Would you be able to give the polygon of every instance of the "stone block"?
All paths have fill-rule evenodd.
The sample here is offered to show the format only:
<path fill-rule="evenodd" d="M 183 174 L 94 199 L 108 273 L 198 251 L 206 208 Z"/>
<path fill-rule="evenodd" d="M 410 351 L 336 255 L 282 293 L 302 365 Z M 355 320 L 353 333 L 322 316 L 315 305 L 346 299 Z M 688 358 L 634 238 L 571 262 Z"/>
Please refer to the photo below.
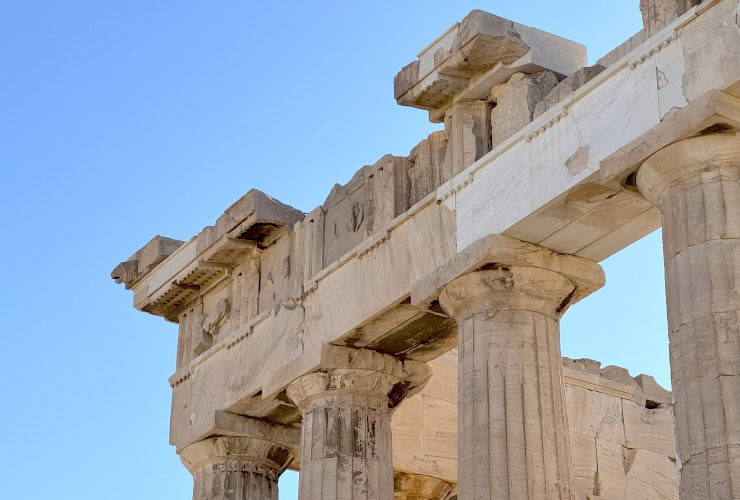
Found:
<path fill-rule="evenodd" d="M 625 441 L 624 435 L 621 399 L 607 394 L 574 386 L 566 386 L 566 403 L 568 410 L 568 418 L 570 431 L 586 435 L 606 441 L 622 445 Z"/>
<path fill-rule="evenodd" d="M 452 170 L 446 167 L 445 159 L 448 139 L 446 131 L 436 131 L 431 134 L 412 149 L 409 155 L 410 166 L 408 171 L 409 183 L 409 206 L 412 206 L 434 190 L 440 185 L 452 177 Z"/>
<path fill-rule="evenodd" d="M 604 70 L 604 66 L 597 64 L 595 65 L 581 68 L 571 75 L 567 76 L 551 89 L 541 101 L 537 103 L 533 112 L 533 117 L 536 118 L 570 95 Z"/>
<path fill-rule="evenodd" d="M 406 66 L 399 72 L 394 81 L 394 93 L 399 104 L 430 110 L 431 121 L 440 121 L 448 107 L 456 101 L 483 99 L 492 86 L 505 82 L 518 70 L 532 74 L 546 69 L 562 75 L 571 74 L 585 64 L 585 47 L 570 41 L 481 11 L 475 10 L 443 34 L 438 39 L 419 54 L 419 58 Z"/>
<path fill-rule="evenodd" d="M 598 481 L 597 472 L 598 468 L 597 464 L 596 447 L 595 438 L 589 435 L 582 434 L 578 432 L 570 431 L 570 442 L 572 461 L 572 467 L 574 478 L 574 486 L 576 491 L 584 495 L 594 492 L 596 482 Z"/>
<path fill-rule="evenodd" d="M 672 396 L 670 391 L 668 391 L 659 385 L 651 375 L 641 374 L 635 378 L 642 391 L 647 407 L 656 407 L 659 405 L 672 405 Z"/>
<path fill-rule="evenodd" d="M 611 499 L 627 499 L 631 500 L 631 497 L 625 495 L 626 487 L 626 482 L 624 466 L 624 449 L 622 445 L 613 442 L 600 439 L 596 439 L 597 460 L 598 468 L 597 470 L 598 478 L 595 482 L 594 493 L 604 498 Z"/>
<path fill-rule="evenodd" d="M 648 409 L 632 401 L 624 400 L 622 402 L 624 420 L 625 446 L 629 448 L 647 450 L 669 458 L 676 459 L 676 449 L 673 424 L 673 413 L 672 408 L 662 408 Z"/>
<path fill-rule="evenodd" d="M 672 21 L 694 6 L 700 4 L 702 0 L 640 0 L 640 8 L 642 15 L 644 28 L 650 37 L 662 29 Z"/>
<path fill-rule="evenodd" d="M 625 498 L 631 500 L 674 500 L 678 498 L 679 473 L 676 469 L 675 463 L 665 456 L 647 450 L 639 449 L 629 456 L 625 466 L 627 485 Z"/>
<path fill-rule="evenodd" d="M 534 114 L 535 108 L 558 83 L 557 77 L 553 72 L 545 71 L 531 75 L 526 75 L 522 73 L 517 73 L 510 78 L 507 83 L 494 87 L 491 92 L 491 100 L 496 104 L 491 112 L 492 142 L 493 147 L 502 142 L 532 121 Z"/>

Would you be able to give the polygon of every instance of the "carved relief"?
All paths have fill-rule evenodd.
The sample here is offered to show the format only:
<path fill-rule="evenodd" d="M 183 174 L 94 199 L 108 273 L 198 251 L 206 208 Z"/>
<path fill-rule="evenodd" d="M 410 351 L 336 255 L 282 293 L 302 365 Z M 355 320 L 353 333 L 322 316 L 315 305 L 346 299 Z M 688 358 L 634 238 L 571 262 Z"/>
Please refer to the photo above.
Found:
<path fill-rule="evenodd" d="M 124 284 L 126 289 L 130 289 L 133 281 L 137 278 L 138 270 L 138 260 L 131 260 L 119 263 L 111 273 L 111 278 L 115 280 L 116 284 Z"/>
<path fill-rule="evenodd" d="M 194 355 L 199 355 L 213 345 L 220 330 L 229 317 L 231 307 L 228 299 L 222 298 L 217 304 L 216 309 L 212 314 L 208 315 L 203 312 L 200 315 L 200 325 L 197 321 L 193 333 L 192 343 Z"/>

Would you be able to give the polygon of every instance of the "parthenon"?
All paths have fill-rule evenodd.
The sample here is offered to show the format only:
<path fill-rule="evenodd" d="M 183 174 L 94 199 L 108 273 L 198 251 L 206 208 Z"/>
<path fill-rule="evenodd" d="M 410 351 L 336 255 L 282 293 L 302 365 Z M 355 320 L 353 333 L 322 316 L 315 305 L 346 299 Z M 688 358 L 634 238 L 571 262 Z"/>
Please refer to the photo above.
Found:
<path fill-rule="evenodd" d="M 277 478 L 287 469 L 298 470 L 300 500 L 659 499 L 740 500 L 740 49 L 740 0 L 640 0 L 644 29 L 589 67 L 583 45 L 482 11 L 473 11 L 440 35 L 396 75 L 393 92 L 398 104 L 428 111 L 428 119 L 445 127 L 421 140 L 405 157 L 387 155 L 359 170 L 346 185 L 335 185 L 323 204 L 306 214 L 254 189 L 235 202 L 216 221 L 186 242 L 157 236 L 114 269 L 111 276 L 133 292 L 134 308 L 179 324 L 176 371 L 172 376 L 170 442 L 194 478 L 193 500 L 278 499 Z M 600 262 L 660 227 L 663 233 L 672 393 L 649 377 L 591 360 L 561 357 L 559 321 L 571 306 L 606 283 Z"/>

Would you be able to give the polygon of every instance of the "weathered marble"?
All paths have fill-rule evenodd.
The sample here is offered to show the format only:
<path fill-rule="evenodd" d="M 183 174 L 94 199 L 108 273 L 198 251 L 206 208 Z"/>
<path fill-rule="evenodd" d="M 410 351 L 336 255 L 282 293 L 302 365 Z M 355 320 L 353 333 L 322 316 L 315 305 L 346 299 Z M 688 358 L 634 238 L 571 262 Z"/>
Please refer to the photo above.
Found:
<path fill-rule="evenodd" d="M 287 394 L 300 410 L 302 415 L 301 470 L 299 485 L 300 496 L 304 499 L 327 499 L 348 500 L 353 499 L 388 500 L 393 497 L 393 484 L 391 412 L 408 394 L 410 388 L 421 388 L 430 375 L 427 365 L 413 361 L 401 362 L 389 356 L 370 351 L 344 349 L 342 353 L 347 354 L 346 363 L 337 363 L 335 367 L 303 375 L 288 386 Z"/>
<path fill-rule="evenodd" d="M 407 396 L 422 388 L 426 367 L 460 344 L 461 429 L 477 428 L 488 439 L 506 439 L 505 479 L 495 478 L 479 459 L 501 465 L 504 457 L 462 431 L 456 437 L 446 396 L 407 399 L 420 415 L 440 415 L 437 428 L 422 425 L 420 443 L 412 432 L 404 434 L 409 451 L 394 472 L 451 484 L 457 458 L 446 451 L 458 436 L 463 444 L 458 461 L 465 464 L 459 491 L 463 499 L 471 489 L 505 485 L 522 498 L 576 494 L 594 498 L 673 498 L 669 394 L 646 377 L 636 381 L 623 369 L 581 361 L 574 389 L 563 398 L 558 349 L 558 315 L 603 283 L 595 264 L 664 224 L 677 435 L 684 496 L 737 498 L 736 313 L 737 168 L 732 166 L 740 120 L 740 0 L 642 0 L 646 28 L 601 59 L 597 68 L 586 68 L 585 48 L 568 40 L 475 10 L 439 37 L 395 77 L 395 95 L 400 104 L 423 108 L 446 128 L 420 141 L 407 156 L 387 155 L 362 168 L 344 185 L 335 185 L 322 205 L 305 214 L 255 190 L 248 192 L 211 225 L 186 242 L 157 237 L 114 269 L 111 277 L 132 291 L 135 308 L 179 324 L 176 371 L 170 378 L 172 401 L 170 441 L 184 457 L 214 437 L 250 436 L 242 417 L 294 429 L 303 425 L 303 439 L 320 447 L 302 464 L 299 444 L 283 443 L 294 457 L 288 466 L 303 469 L 307 489 L 334 491 L 356 486 L 367 495 L 393 494 L 388 410 L 399 395 L 382 391 L 409 377 L 391 367 L 416 367 Z M 346 422 L 347 411 L 377 424 L 382 454 L 369 457 L 353 444 L 334 457 L 320 425 Z M 347 449 L 363 470 L 378 469 L 366 489 L 331 471 Z M 221 494 L 203 484 L 224 484 L 239 471 L 227 470 L 195 480 L 206 496 Z M 332 384 L 341 380 L 372 380 L 379 380 L 372 390 L 337 392 Z M 362 358 L 388 360 L 367 370 L 355 365 Z M 721 137 L 722 146 L 694 147 Z M 491 406 L 505 394 L 520 398 Z M 577 414 L 567 422 L 569 397 Z M 503 303 L 487 303 L 483 296 L 495 296 Z M 496 367 L 485 378 L 479 367 Z M 569 447 L 580 452 L 567 460 Z"/>
<path fill-rule="evenodd" d="M 439 299 L 442 308 L 457 321 L 459 334 L 458 396 L 459 400 L 458 441 L 458 490 L 461 500 L 483 498 L 551 498 L 570 499 L 574 493 L 561 361 L 558 320 L 576 294 L 577 286 L 568 276 L 548 268 L 513 265 L 502 259 L 492 261 L 481 270 L 462 275 L 444 287 Z M 592 276 L 601 274 L 598 264 L 590 263 Z M 567 258 L 561 264 L 571 264 Z"/>
<path fill-rule="evenodd" d="M 736 284 L 740 282 L 740 136 L 733 132 L 704 135 L 680 141 L 658 152 L 645 162 L 638 173 L 637 184 L 643 194 L 662 211 L 672 381 L 675 405 L 682 498 L 740 499 L 740 323 L 740 295 Z"/>
<path fill-rule="evenodd" d="M 180 453 L 183 462 L 193 475 L 194 479 L 193 500 L 278 500 L 278 478 L 293 458 L 290 449 L 274 441 L 260 437 L 240 436 L 221 436 L 206 439 L 192 444 L 183 449 Z"/>
<path fill-rule="evenodd" d="M 454 485 L 435 477 L 427 476 L 417 474 L 399 473 L 395 473 L 394 478 L 395 500 L 446 500 L 452 496 L 454 489 Z"/>

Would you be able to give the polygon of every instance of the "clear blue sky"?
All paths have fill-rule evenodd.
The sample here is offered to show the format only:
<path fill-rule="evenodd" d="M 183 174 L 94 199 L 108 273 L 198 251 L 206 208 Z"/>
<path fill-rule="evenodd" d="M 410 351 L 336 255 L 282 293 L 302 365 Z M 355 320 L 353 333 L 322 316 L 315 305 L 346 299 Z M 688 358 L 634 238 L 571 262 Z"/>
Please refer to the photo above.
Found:
<path fill-rule="evenodd" d="M 639 0 L 595 2 L 424 0 L 358 2 L 144 1 L 8 1 L 0 1 L 0 145 L 3 288 L 3 360 L 0 369 L 2 443 L 0 457 L 3 498 L 46 499 L 185 499 L 191 496 L 191 478 L 167 443 L 170 394 L 167 379 L 174 369 L 177 326 L 133 310 L 131 294 L 108 278 L 110 270 L 158 233 L 185 240 L 216 219 L 226 207 L 253 186 L 307 212 L 322 202 L 335 182 L 346 182 L 357 169 L 387 153 L 404 155 L 432 129 L 424 112 L 397 106 L 393 99 L 392 76 L 431 40 L 475 7 L 587 44 L 592 61 L 640 29 Z M 564 355 L 593 358 L 655 375 L 665 386 L 669 382 L 660 237 L 655 234 L 606 262 L 608 287 L 570 310 L 561 328 Z M 281 498 L 295 498 L 295 474 L 284 483 Z"/>

